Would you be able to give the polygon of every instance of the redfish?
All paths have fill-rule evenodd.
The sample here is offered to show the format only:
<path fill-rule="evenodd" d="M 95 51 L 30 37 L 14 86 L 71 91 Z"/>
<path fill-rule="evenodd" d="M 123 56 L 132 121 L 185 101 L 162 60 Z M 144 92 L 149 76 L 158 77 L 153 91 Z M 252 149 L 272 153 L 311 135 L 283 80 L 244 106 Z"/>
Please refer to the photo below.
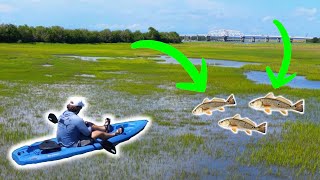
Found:
<path fill-rule="evenodd" d="M 238 114 L 235 115 L 235 116 L 221 120 L 218 123 L 219 126 L 225 129 L 230 129 L 233 133 L 237 134 L 238 130 L 243 131 L 248 135 L 252 135 L 252 131 L 255 131 L 264 134 L 266 134 L 267 126 L 267 122 L 264 122 L 259 125 L 258 125 L 247 117 L 243 118 Z"/>
<path fill-rule="evenodd" d="M 236 102 L 235 98 L 233 94 L 231 94 L 226 100 L 218 98 L 214 98 L 210 100 L 207 98 L 204 99 L 202 103 L 196 106 L 192 112 L 192 114 L 196 115 L 200 115 L 204 114 L 208 115 L 212 115 L 212 112 L 218 110 L 222 112 L 225 111 L 224 107 L 227 106 L 236 106 Z"/>
<path fill-rule="evenodd" d="M 249 107 L 250 107 L 256 110 L 260 110 L 265 112 L 265 113 L 269 115 L 272 114 L 272 111 L 277 111 L 286 116 L 288 115 L 288 111 L 291 111 L 296 112 L 302 114 L 304 113 L 304 99 L 302 99 L 298 101 L 294 104 L 289 100 L 281 96 L 279 96 L 275 97 L 273 93 L 269 93 L 264 97 L 262 97 L 255 99 L 250 102 L 249 103 Z"/>

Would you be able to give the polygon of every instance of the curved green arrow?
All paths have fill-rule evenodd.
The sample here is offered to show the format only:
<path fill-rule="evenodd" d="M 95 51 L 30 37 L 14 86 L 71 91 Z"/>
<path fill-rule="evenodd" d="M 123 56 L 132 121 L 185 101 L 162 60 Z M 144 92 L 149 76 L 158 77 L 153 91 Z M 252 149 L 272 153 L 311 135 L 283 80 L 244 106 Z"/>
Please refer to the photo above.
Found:
<path fill-rule="evenodd" d="M 282 64 L 277 78 L 269 66 L 266 67 L 266 71 L 274 89 L 276 89 L 288 83 L 293 79 L 295 78 L 296 74 L 296 73 L 293 74 L 288 77 L 285 77 L 288 70 L 290 64 L 291 54 L 291 43 L 287 32 L 283 25 L 277 20 L 274 20 L 273 22 L 277 27 L 280 32 L 281 36 L 282 36 L 284 48 L 284 52 Z"/>
<path fill-rule="evenodd" d="M 195 66 L 191 63 L 185 55 L 171 45 L 162 42 L 151 40 L 141 40 L 131 44 L 131 48 L 135 49 L 138 48 L 147 48 L 159 51 L 168 55 L 177 60 L 187 72 L 190 76 L 192 79 L 194 83 L 177 83 L 175 87 L 179 89 L 186 90 L 200 92 L 205 92 L 207 83 L 207 67 L 206 62 L 204 58 L 202 58 L 202 64 L 200 74 L 198 71 Z"/>

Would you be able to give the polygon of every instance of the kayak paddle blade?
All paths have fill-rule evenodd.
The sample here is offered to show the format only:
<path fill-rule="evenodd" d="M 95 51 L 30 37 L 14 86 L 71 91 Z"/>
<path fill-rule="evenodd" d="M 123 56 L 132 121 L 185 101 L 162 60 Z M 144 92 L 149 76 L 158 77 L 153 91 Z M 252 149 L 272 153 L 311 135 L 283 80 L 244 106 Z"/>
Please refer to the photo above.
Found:
<path fill-rule="evenodd" d="M 103 141 L 105 142 L 101 142 L 102 147 L 107 151 L 113 154 L 116 154 L 116 149 L 114 145 L 110 142 L 108 141 Z"/>
<path fill-rule="evenodd" d="M 58 123 L 58 120 L 56 116 L 52 113 L 51 112 L 48 116 L 48 120 L 55 124 Z"/>

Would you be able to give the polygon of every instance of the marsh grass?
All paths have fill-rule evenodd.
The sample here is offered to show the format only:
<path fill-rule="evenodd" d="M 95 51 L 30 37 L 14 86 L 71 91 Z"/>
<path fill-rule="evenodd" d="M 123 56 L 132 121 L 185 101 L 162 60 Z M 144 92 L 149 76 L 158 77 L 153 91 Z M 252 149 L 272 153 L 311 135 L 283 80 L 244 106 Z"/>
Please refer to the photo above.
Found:
<path fill-rule="evenodd" d="M 159 64 L 151 60 L 139 57 L 133 60 L 117 59 L 91 61 L 73 60 L 69 58 L 57 57 L 52 54 L 73 54 L 99 56 L 134 56 L 145 51 L 149 56 L 154 55 L 158 52 L 135 50 L 131 50 L 129 44 L 99 45 L 75 45 L 53 44 L 43 44 L 0 44 L 0 64 L 1 68 L 0 79 L 22 83 L 68 83 L 72 82 L 77 83 L 88 83 L 93 82 L 91 78 L 84 77 L 76 75 L 83 74 L 89 74 L 102 83 L 106 81 L 112 81 L 112 85 L 107 87 L 109 89 L 134 95 L 147 95 L 156 92 L 161 93 L 167 91 L 159 86 L 169 84 L 174 89 L 176 89 L 172 82 L 193 82 L 189 76 L 180 65 L 166 64 Z M 262 88 L 265 92 L 283 93 L 307 97 L 313 96 L 318 91 L 314 90 L 302 90 L 285 87 L 275 90 L 269 85 L 259 85 L 246 79 L 243 71 L 258 69 L 263 71 L 266 65 L 254 66 L 247 65 L 243 69 L 218 67 L 208 66 L 208 81 L 206 95 L 214 95 L 223 92 L 230 94 L 235 93 L 248 94 L 261 92 Z M 208 51 L 217 51 L 216 47 L 219 46 L 219 50 L 225 49 L 225 51 L 231 53 L 233 58 L 244 60 L 243 56 L 251 51 L 257 51 L 262 47 L 261 51 L 268 49 L 270 55 L 282 46 L 272 45 L 227 45 L 210 43 L 198 44 L 191 44 L 187 43 L 182 45 L 175 45 L 187 54 L 195 49 L 200 51 L 200 55 L 202 51 L 209 53 L 208 57 L 219 59 L 219 56 L 213 57 Z M 317 53 L 312 54 L 307 51 L 308 60 L 301 61 L 297 64 L 288 69 L 293 72 L 296 71 L 313 79 L 319 77 L 319 69 L 313 65 L 316 63 Z M 270 66 L 276 69 L 279 69 L 280 62 L 271 58 L 265 61 L 270 62 Z M 178 94 L 184 94 L 188 95 L 196 94 L 195 92 L 178 90 L 168 90 Z M 250 61 L 261 62 L 261 58 L 264 54 L 253 53 L 255 57 Z M 296 45 L 297 51 L 299 52 L 314 47 Z M 108 73 L 116 71 L 125 72 L 120 74 Z M 239 50 L 243 50 L 247 53 L 241 52 L 242 56 L 238 56 Z M 43 64 L 51 64 L 52 66 L 43 68 Z M 203 50 L 203 46 L 208 49 Z M 199 70 L 201 66 L 196 66 Z M 31 50 L 32 55 L 28 54 Z M 303 55 L 299 53 L 299 57 Z M 90 54 L 88 52 L 92 50 Z"/>
<path fill-rule="evenodd" d="M 168 140 L 169 143 L 173 143 L 181 145 L 184 148 L 192 148 L 194 151 L 200 146 L 204 143 L 204 139 L 200 136 L 199 136 L 189 133 L 185 134 L 183 134 L 176 137 L 170 137 Z"/>
<path fill-rule="evenodd" d="M 211 125 L 211 122 L 200 121 L 188 120 L 185 119 L 180 121 L 179 122 L 180 125 L 185 125 L 187 124 L 193 126 L 206 126 Z"/>
<path fill-rule="evenodd" d="M 296 175 L 302 175 L 305 171 L 313 173 L 319 172 L 320 164 L 320 155 L 319 151 L 320 145 L 320 127 L 319 123 L 298 121 L 294 123 L 292 122 L 288 122 L 284 123 L 280 136 L 270 136 L 263 138 L 256 144 L 248 145 L 248 151 L 242 155 L 241 161 L 252 164 L 262 164 L 282 166 L 293 168 L 297 169 Z"/>
<path fill-rule="evenodd" d="M 10 128 L 5 126 L 4 124 L 0 124 L 0 129 L 1 135 L 0 139 L 1 139 L 0 143 L 3 142 L 9 142 L 14 143 L 18 142 L 22 140 L 26 140 L 31 138 L 34 137 L 34 134 L 26 133 L 26 132 L 31 130 L 30 126 L 25 125 L 20 129 L 10 129 Z M 22 130 L 23 127 L 23 129 L 27 128 L 26 130 Z"/>
<path fill-rule="evenodd" d="M 60 111 L 67 98 L 74 95 L 78 95 L 86 97 L 90 105 L 85 114 L 94 119 L 99 119 L 103 123 L 102 117 L 107 113 L 115 115 L 116 119 L 126 118 L 135 115 L 146 115 L 152 118 L 152 125 L 149 131 L 142 136 L 138 140 L 121 147 L 121 158 L 110 158 L 103 153 L 99 153 L 85 158 L 71 159 L 67 162 L 50 167 L 46 167 L 25 171 L 15 170 L 5 157 L 0 159 L 1 174 L 9 178 L 22 179 L 29 176 L 40 178 L 47 174 L 51 174 L 52 179 L 71 179 L 78 176 L 78 171 L 82 171 L 80 179 L 91 178 L 102 178 L 165 179 L 184 177 L 192 179 L 201 178 L 212 179 L 212 176 L 222 178 L 241 178 L 243 164 L 231 174 L 218 173 L 232 164 L 237 162 L 236 158 L 243 152 L 261 153 L 258 147 L 263 147 L 267 141 L 282 148 L 279 142 L 292 144 L 293 139 L 277 137 L 277 132 L 281 132 L 282 125 L 286 118 L 276 115 L 268 116 L 247 108 L 247 101 L 272 91 L 276 94 L 283 95 L 293 100 L 306 98 L 306 113 L 302 116 L 291 114 L 287 117 L 316 121 L 318 114 L 320 95 L 318 90 L 311 90 L 293 89 L 285 87 L 275 90 L 269 85 L 258 85 L 246 79 L 242 72 L 258 67 L 245 66 L 241 69 L 208 66 L 208 85 L 205 93 L 198 93 L 180 90 L 175 87 L 176 82 L 191 82 L 191 78 L 180 65 L 159 64 L 145 57 L 159 55 L 159 52 L 150 50 L 130 50 L 130 44 L 108 44 L 86 45 L 48 44 L 37 44 L 0 44 L 0 95 L 1 101 L 0 114 L 0 132 L 5 132 L 0 139 L 0 155 L 6 157 L 9 147 L 15 144 L 34 137 L 41 137 L 53 132 L 52 127 L 47 124 L 41 115 L 49 110 Z M 270 63 L 272 67 L 277 69 L 282 56 L 282 46 L 277 44 L 265 44 L 247 45 L 215 43 L 187 43 L 174 45 L 189 57 L 198 57 Z M 266 119 L 271 122 L 270 133 L 263 137 L 253 134 L 252 139 L 242 133 L 237 136 L 218 127 L 215 121 L 242 112 L 254 120 Z M 225 98 L 233 92 L 236 96 L 238 105 L 234 108 L 227 108 L 225 113 L 216 113 L 211 117 L 204 116 L 196 117 L 191 114 L 192 109 L 206 97 L 218 97 Z M 292 55 L 302 63 L 296 66 L 293 58 L 293 70 L 304 71 L 304 64 L 312 70 L 303 72 L 308 76 L 315 77 L 319 74 L 312 65 L 317 63 L 319 46 L 301 45 L 296 45 L 293 50 L 298 54 Z M 135 60 L 117 59 L 102 59 L 94 62 L 58 57 L 53 54 L 71 54 L 89 56 L 135 57 Z M 290 174 L 290 170 L 302 166 L 311 171 L 313 166 L 309 166 L 299 158 L 295 163 L 294 167 L 288 165 L 289 158 L 284 158 L 283 163 L 274 165 L 285 169 L 279 172 L 286 175 Z M 269 167 L 263 164 L 260 171 L 256 165 L 251 167 L 245 172 L 251 172 L 244 177 L 252 178 Z M 80 74 L 93 74 L 96 78 L 76 77 Z M 296 137 L 307 132 L 296 130 Z M 320 176 L 315 170 L 313 178 Z M 210 168 L 213 163 L 220 166 Z M 315 141 L 304 139 L 305 143 Z M 50 64 L 50 67 L 43 67 L 44 64 Z M 298 156 L 301 151 L 294 151 Z M 315 132 L 317 128 L 308 130 Z M 257 146 L 256 141 L 262 144 Z M 318 135 L 312 133 L 317 139 Z"/>

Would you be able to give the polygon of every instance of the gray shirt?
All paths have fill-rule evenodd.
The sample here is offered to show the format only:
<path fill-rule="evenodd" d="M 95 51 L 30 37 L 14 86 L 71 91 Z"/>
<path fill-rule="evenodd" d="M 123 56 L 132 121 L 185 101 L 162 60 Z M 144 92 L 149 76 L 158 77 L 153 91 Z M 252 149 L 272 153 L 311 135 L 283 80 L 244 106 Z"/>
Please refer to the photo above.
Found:
<path fill-rule="evenodd" d="M 85 136 L 86 137 L 90 137 L 91 135 L 92 130 L 90 126 L 88 128 L 86 125 L 83 119 L 81 118 L 73 112 L 69 111 L 65 111 L 59 118 L 57 133 L 57 138 L 58 142 L 62 144 L 63 146 L 70 147 L 77 143 L 78 143 L 79 140 L 83 140 Z"/>

